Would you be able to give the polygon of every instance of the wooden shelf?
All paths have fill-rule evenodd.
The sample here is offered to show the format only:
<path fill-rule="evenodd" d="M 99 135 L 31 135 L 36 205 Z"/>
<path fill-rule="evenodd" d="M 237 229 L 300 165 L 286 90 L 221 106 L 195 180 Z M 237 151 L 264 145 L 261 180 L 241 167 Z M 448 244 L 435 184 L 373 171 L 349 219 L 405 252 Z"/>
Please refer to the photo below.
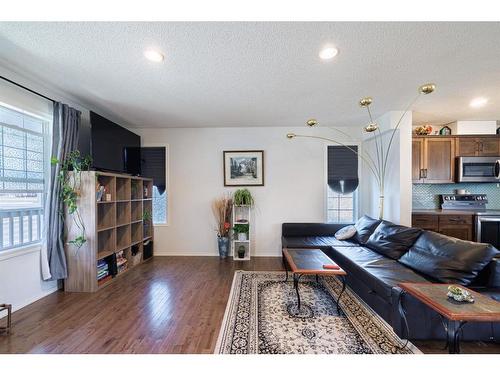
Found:
<path fill-rule="evenodd" d="M 231 243 L 231 249 L 234 261 L 246 261 L 250 260 L 251 256 L 251 247 L 252 243 L 250 233 L 247 233 L 247 240 L 238 240 L 237 235 L 233 233 L 234 237 L 232 238 Z M 250 230 L 252 228 L 251 211 L 251 205 L 233 205 L 232 218 L 232 226 L 237 225 L 248 225 Z M 245 251 L 243 259 L 238 257 L 238 251 L 241 246 L 245 247 Z"/>
<path fill-rule="evenodd" d="M 139 177 L 135 177 L 114 173 L 89 171 L 82 174 L 80 197 L 80 214 L 87 231 L 87 241 L 77 255 L 70 246 L 66 247 L 66 255 L 68 266 L 68 277 L 64 282 L 65 291 L 72 292 L 94 292 L 110 284 L 119 276 L 126 274 L 130 269 L 143 262 L 143 242 L 153 238 L 152 222 L 149 227 L 149 233 L 143 233 L 143 222 L 142 218 L 145 210 L 152 212 L 152 180 Z M 108 265 L 108 269 L 112 278 L 99 285 L 97 278 L 97 262 L 104 259 Z M 116 253 L 122 252 L 127 261 L 127 269 L 117 274 Z M 68 225 L 68 237 L 74 237 L 81 234 L 80 228 L 76 227 L 72 220 L 65 218 Z M 96 190 L 99 186 L 103 186 L 109 196 L 110 200 L 96 201 Z M 132 256 L 132 250 L 137 251 L 136 256 Z"/>

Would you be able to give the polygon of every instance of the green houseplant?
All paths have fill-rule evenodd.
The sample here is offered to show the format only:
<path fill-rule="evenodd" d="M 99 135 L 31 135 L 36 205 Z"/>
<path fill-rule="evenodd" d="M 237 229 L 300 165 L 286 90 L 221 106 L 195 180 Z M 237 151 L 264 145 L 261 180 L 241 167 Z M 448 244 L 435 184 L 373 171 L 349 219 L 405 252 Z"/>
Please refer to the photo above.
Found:
<path fill-rule="evenodd" d="M 253 206 L 254 204 L 254 200 L 249 190 L 245 188 L 246 189 L 239 189 L 235 191 L 233 198 L 234 204 L 237 206 Z"/>
<path fill-rule="evenodd" d="M 89 155 L 82 157 L 80 151 L 76 150 L 69 153 L 69 155 L 62 161 L 55 158 L 51 158 L 51 164 L 55 165 L 59 164 L 60 168 L 57 178 L 57 182 L 60 187 L 60 198 L 61 202 L 64 206 L 61 206 L 59 212 L 64 222 L 64 207 L 81 233 L 73 239 L 69 240 L 68 243 L 72 244 L 78 249 L 82 247 L 87 242 L 85 227 L 84 223 L 79 211 L 78 204 L 81 188 L 81 173 L 90 169 L 92 160 Z"/>
<path fill-rule="evenodd" d="M 249 224 L 235 224 L 232 229 L 233 229 L 233 231 L 238 240 L 243 241 L 244 241 L 248 240 L 249 226 Z"/>

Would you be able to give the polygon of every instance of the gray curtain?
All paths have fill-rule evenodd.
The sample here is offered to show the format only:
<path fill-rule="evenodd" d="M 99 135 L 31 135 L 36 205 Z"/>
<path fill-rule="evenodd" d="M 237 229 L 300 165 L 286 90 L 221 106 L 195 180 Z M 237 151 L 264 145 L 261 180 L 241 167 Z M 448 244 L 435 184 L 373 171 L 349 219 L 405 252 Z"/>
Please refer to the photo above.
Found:
<path fill-rule="evenodd" d="M 60 165 L 56 164 L 51 167 L 50 185 L 45 208 L 45 218 L 47 257 L 51 280 L 63 279 L 67 278 L 67 267 L 64 249 L 64 223 L 60 213 L 65 209 L 63 203 L 60 199 L 60 188 L 57 179 L 60 169 Z M 62 103 L 54 102 L 53 118 L 52 157 L 64 161 L 69 153 L 77 149 L 79 130 L 81 119 L 81 112 Z"/>

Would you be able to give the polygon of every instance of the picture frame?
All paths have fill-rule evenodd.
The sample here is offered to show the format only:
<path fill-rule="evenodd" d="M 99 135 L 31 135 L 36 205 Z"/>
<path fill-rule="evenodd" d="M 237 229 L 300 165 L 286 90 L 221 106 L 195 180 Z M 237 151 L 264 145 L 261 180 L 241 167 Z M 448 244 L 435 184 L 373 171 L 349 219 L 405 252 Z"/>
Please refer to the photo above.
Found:
<path fill-rule="evenodd" d="M 264 150 L 237 150 L 235 151 L 223 151 L 223 160 L 224 186 L 264 186 Z"/>

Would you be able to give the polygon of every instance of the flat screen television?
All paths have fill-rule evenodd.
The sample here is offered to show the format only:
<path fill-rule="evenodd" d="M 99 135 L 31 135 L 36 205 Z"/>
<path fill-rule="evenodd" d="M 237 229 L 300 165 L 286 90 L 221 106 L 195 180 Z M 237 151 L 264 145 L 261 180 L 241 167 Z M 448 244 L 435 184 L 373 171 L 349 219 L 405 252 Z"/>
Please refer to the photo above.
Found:
<path fill-rule="evenodd" d="M 140 153 L 141 140 L 140 136 L 101 116 L 91 110 L 90 114 L 91 134 L 91 153 L 93 161 L 93 169 L 126 173 L 134 175 L 141 175 L 141 151 Z"/>

